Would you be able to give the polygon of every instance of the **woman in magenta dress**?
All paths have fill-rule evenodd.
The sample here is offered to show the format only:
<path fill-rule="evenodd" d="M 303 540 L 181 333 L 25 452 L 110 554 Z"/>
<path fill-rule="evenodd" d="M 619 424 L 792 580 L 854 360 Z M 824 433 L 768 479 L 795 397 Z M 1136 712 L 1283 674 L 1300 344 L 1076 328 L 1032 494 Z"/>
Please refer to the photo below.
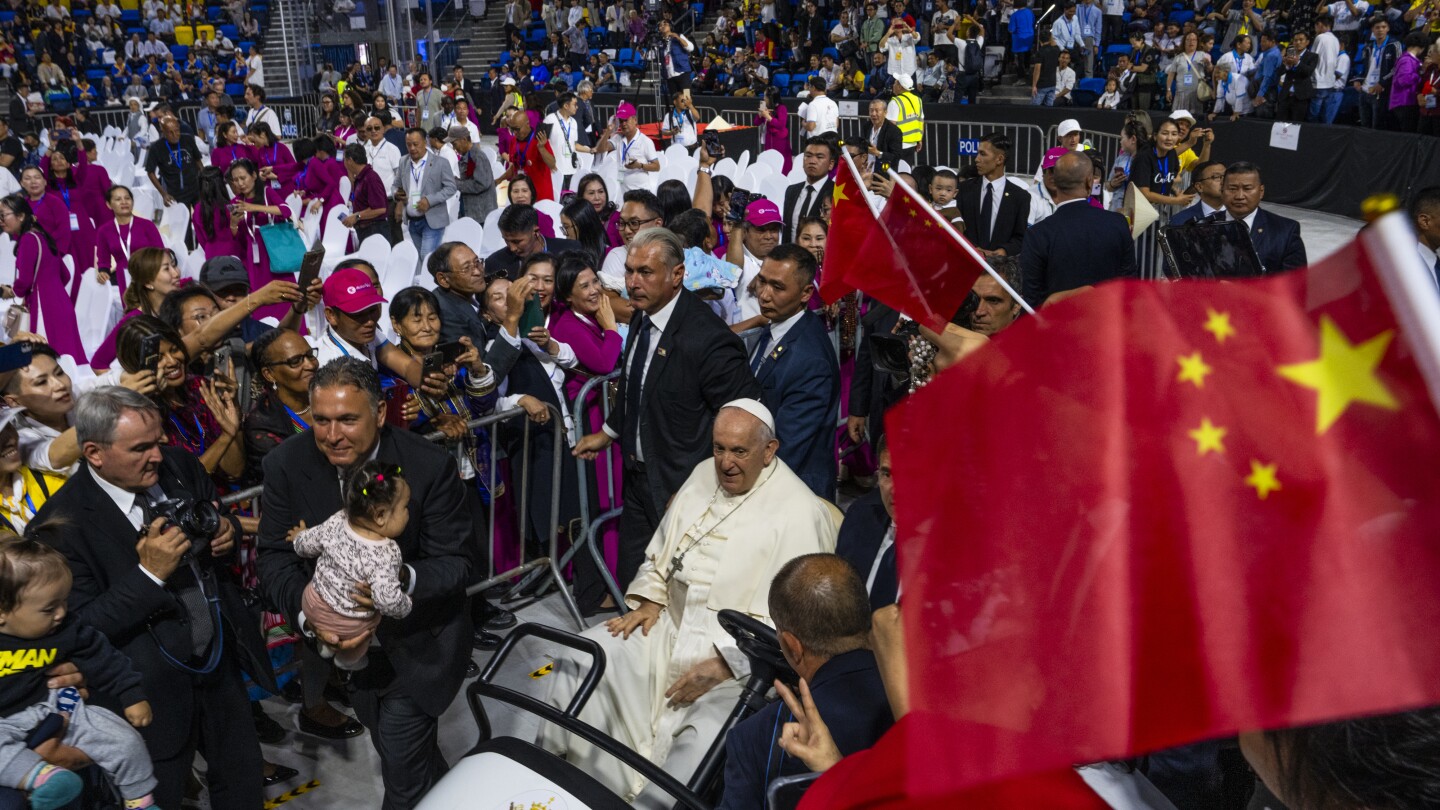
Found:
<path fill-rule="evenodd" d="M 243 142 L 242 135 L 238 125 L 233 121 L 229 121 L 222 124 L 217 128 L 216 139 L 216 146 L 210 154 L 211 165 L 219 170 L 222 174 L 228 170 L 230 164 L 239 159 L 244 158 L 254 161 L 256 157 L 255 152 L 249 144 Z"/>
<path fill-rule="evenodd" d="M 207 259 L 219 256 L 242 257 L 240 239 L 230 231 L 230 216 L 228 208 L 230 196 L 222 171 L 212 166 L 202 168 L 199 178 L 199 198 L 192 214 L 192 227 L 198 244 L 204 251 Z"/>
<path fill-rule="evenodd" d="M 265 122 L 256 122 L 247 129 L 247 138 L 253 150 L 253 161 L 260 171 L 261 179 L 271 189 L 279 192 L 282 200 L 288 198 L 295 190 L 293 173 L 289 181 L 280 179 L 280 173 L 289 171 L 286 167 L 297 162 L 289 148 L 279 141 L 277 136 Z"/>
<path fill-rule="evenodd" d="M 295 281 L 294 274 L 276 275 L 271 273 L 269 257 L 259 231 L 262 226 L 285 222 L 293 217 L 282 192 L 261 183 L 256 165 L 245 158 L 232 164 L 227 174 L 230 187 L 237 195 L 231 200 L 227 228 L 238 241 L 239 253 L 249 275 L 252 290 L 258 290 L 275 279 Z M 255 312 L 256 320 L 268 317 L 282 318 L 288 310 L 288 304 L 275 304 Z"/>
<path fill-rule="evenodd" d="M 772 149 L 780 153 L 783 158 L 781 176 L 788 176 L 792 166 L 792 161 L 788 123 L 788 111 L 781 101 L 779 89 L 772 86 L 767 88 L 756 121 L 756 126 L 764 127 L 763 149 Z"/>
<path fill-rule="evenodd" d="M 295 142 L 294 154 L 296 162 L 279 166 L 274 169 L 274 175 L 284 186 L 288 185 L 298 191 L 307 207 L 313 204 L 320 206 L 324 216 L 328 216 L 330 210 L 341 202 L 339 192 L 339 178 L 344 175 L 344 165 L 334 159 L 335 151 L 334 141 L 327 136 L 322 135 L 311 139 L 301 139 Z"/>
<path fill-rule="evenodd" d="M 0 201 L 0 225 L 16 244 L 16 280 L 12 289 L 0 289 L 0 296 L 20 299 L 29 310 L 28 331 L 45 336 L 52 347 L 61 354 L 72 356 L 77 364 L 86 365 L 88 361 L 81 342 L 73 304 L 68 292 L 71 274 L 58 253 L 54 241 L 38 223 L 26 197 L 21 194 L 12 194 Z"/>
<path fill-rule="evenodd" d="M 65 227 L 69 229 L 71 237 L 68 253 L 72 259 L 74 271 L 72 275 L 70 294 L 73 301 L 77 296 L 81 278 L 85 272 L 96 264 L 96 243 L 95 224 L 89 204 L 78 155 L 78 145 L 72 138 L 55 141 L 46 157 L 47 171 L 47 187 L 52 197 L 58 197 L 65 206 Z"/>
<path fill-rule="evenodd" d="M 613 249 L 622 245 L 623 241 L 619 232 L 619 207 L 610 201 L 607 187 L 602 177 L 596 173 L 590 173 L 581 178 L 576 187 L 578 195 L 590 203 L 605 226 L 605 231 L 608 247 Z"/>
<path fill-rule="evenodd" d="M 122 298 L 125 311 L 116 325 L 96 349 L 91 359 L 91 367 L 98 374 L 111 367 L 116 359 L 118 333 L 128 321 L 139 315 L 156 315 L 166 295 L 178 288 L 181 277 L 172 252 L 164 248 L 137 248 L 133 250 L 128 263 L 129 284 Z"/>
<path fill-rule="evenodd" d="M 127 270 L 130 256 L 140 248 L 164 248 L 163 238 L 152 221 L 134 215 L 134 199 L 130 189 L 122 184 L 110 187 L 105 199 L 114 218 L 109 222 L 98 226 L 96 234 L 97 256 L 97 279 L 104 283 L 113 280 L 123 297 L 127 286 Z"/>
<path fill-rule="evenodd" d="M 528 205 L 533 206 L 537 196 L 536 188 L 530 177 L 522 174 L 512 179 L 508 184 L 507 188 L 508 202 L 512 205 Z M 548 215 L 537 210 L 538 227 L 542 236 L 548 239 L 557 238 L 554 220 Z"/>
<path fill-rule="evenodd" d="M 55 243 L 56 252 L 61 256 L 69 255 L 73 236 L 70 226 L 68 210 L 58 195 L 48 191 L 46 177 L 40 168 L 28 167 L 21 172 L 20 183 L 27 202 L 39 227 L 52 237 Z"/>
<path fill-rule="evenodd" d="M 563 254 L 556 272 L 554 299 L 556 313 L 550 319 L 551 337 L 572 347 L 578 362 L 577 370 L 568 371 L 565 389 L 567 404 L 574 401 L 583 386 L 594 377 L 607 375 L 616 368 L 624 346 L 610 302 L 601 285 L 594 265 L 587 252 L 571 251 Z M 593 521 L 598 515 L 621 505 L 621 473 L 622 453 L 617 449 L 611 453 L 608 463 L 603 456 L 594 463 L 593 481 L 598 507 L 590 516 Z M 613 599 L 598 581 L 583 591 L 581 579 L 577 576 L 576 600 L 582 608 L 613 607 Z M 597 540 L 613 575 L 617 565 L 618 545 L 618 520 L 611 520 L 602 526 Z M 603 421 L 602 399 L 606 394 L 606 386 L 600 385 L 592 389 L 586 402 L 584 432 L 596 430 Z"/>

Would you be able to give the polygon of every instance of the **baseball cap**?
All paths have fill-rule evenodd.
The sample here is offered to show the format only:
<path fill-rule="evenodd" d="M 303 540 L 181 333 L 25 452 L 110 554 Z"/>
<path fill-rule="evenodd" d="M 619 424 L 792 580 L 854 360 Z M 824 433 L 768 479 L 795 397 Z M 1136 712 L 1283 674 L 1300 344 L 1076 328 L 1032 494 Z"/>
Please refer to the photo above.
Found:
<path fill-rule="evenodd" d="M 1184 109 L 1176 109 L 1167 117 L 1171 120 L 1187 120 L 1193 123 L 1196 121 L 1195 117 L 1186 110 Z"/>
<path fill-rule="evenodd" d="M 1059 158 L 1071 152 L 1063 147 L 1055 147 L 1045 152 L 1041 165 L 1042 170 L 1053 168 L 1056 164 Z"/>
<path fill-rule="evenodd" d="M 913 80 L 911 76 L 903 74 L 895 77 L 895 81 L 906 90 L 910 90 L 913 89 Z"/>
<path fill-rule="evenodd" d="M 1064 119 L 1058 126 L 1058 134 L 1060 138 L 1072 133 L 1081 132 L 1082 128 L 1076 119 Z"/>
<path fill-rule="evenodd" d="M 206 261 L 202 266 L 200 274 L 200 282 L 213 291 L 220 291 L 236 285 L 243 285 L 249 288 L 249 275 L 238 258 L 231 256 L 217 256 Z"/>
<path fill-rule="evenodd" d="M 503 85 L 516 85 L 516 80 L 511 76 L 505 76 L 499 81 Z"/>
<path fill-rule="evenodd" d="M 636 109 L 630 102 L 623 102 L 616 108 L 615 117 L 618 119 L 628 119 L 637 117 L 638 114 Z"/>
<path fill-rule="evenodd" d="M 144 110 L 146 112 L 152 112 L 159 106 L 159 102 L 150 102 L 149 104 L 145 105 Z"/>
<path fill-rule="evenodd" d="M 368 275 L 358 268 L 344 268 L 334 272 L 324 282 L 322 299 L 325 307 L 332 307 L 348 314 L 355 314 L 387 301 L 375 289 Z"/>
<path fill-rule="evenodd" d="M 469 139 L 470 135 L 469 131 L 466 127 L 460 126 L 454 126 L 449 128 L 446 143 L 453 143 L 458 140 L 463 139 Z"/>
<path fill-rule="evenodd" d="M 745 221 L 749 225 L 757 227 L 763 227 L 775 224 L 779 224 L 783 221 L 778 207 L 772 202 L 765 198 L 759 198 L 749 203 L 746 209 Z"/>

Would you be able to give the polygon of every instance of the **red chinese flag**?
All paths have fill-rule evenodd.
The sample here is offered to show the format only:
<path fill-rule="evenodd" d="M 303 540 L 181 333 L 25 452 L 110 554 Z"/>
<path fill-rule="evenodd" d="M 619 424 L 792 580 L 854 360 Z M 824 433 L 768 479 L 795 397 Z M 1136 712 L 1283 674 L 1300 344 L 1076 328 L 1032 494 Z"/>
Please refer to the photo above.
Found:
<path fill-rule="evenodd" d="M 897 182 L 879 217 L 881 227 L 870 232 L 852 259 L 845 263 L 845 282 L 938 332 L 953 318 L 978 277 L 986 271 L 983 258 L 948 227 L 929 206 L 903 182 Z"/>
<path fill-rule="evenodd" d="M 917 807 L 942 807 L 948 810 L 999 810 L 1006 808 L 1029 810 L 1108 810 L 1109 806 L 1069 767 L 1043 773 L 985 784 L 949 793 L 920 805 L 905 792 L 905 770 L 916 758 L 907 755 L 907 740 L 923 746 L 916 756 L 923 756 L 931 749 L 945 744 L 944 739 L 926 733 L 927 718 L 911 711 L 871 748 L 843 759 L 807 790 L 798 810 L 906 810 Z"/>
<path fill-rule="evenodd" d="M 1440 541 L 1440 421 L 1419 369 L 1433 358 L 1420 332 L 1402 329 L 1375 271 L 1415 262 L 1413 235 L 1391 215 L 1342 252 L 1311 269 L 1246 282 L 1118 283 L 1103 285 L 1022 320 L 916 394 L 890 417 L 912 705 L 934 717 L 909 743 L 908 789 L 923 797 L 1062 766 L 1119 758 L 1250 729 L 1292 726 L 1440 703 Z"/>
<path fill-rule="evenodd" d="M 835 175 L 830 224 L 820 275 L 819 293 L 827 304 L 833 303 L 856 289 L 843 280 L 847 274 L 846 265 L 856 257 L 867 235 L 876 229 L 876 217 L 868 203 L 863 185 L 848 153 L 842 150 L 843 158 Z"/>

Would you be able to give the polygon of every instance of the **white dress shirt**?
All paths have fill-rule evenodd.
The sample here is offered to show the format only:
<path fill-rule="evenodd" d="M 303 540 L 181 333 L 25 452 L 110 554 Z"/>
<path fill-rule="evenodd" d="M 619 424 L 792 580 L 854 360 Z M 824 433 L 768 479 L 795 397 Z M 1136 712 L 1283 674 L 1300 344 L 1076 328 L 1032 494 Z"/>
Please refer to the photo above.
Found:
<path fill-rule="evenodd" d="M 512 346 L 526 350 L 541 363 L 554 390 L 557 401 L 563 404 L 567 402 L 563 388 L 565 381 L 565 369 L 574 369 L 577 364 L 577 359 L 570 345 L 552 339 L 558 348 L 557 354 L 553 356 L 529 339 L 516 337 L 502 327 L 499 331 L 499 336 Z M 517 408 L 522 394 L 510 394 L 508 390 L 508 377 L 499 382 L 499 396 L 496 406 L 496 412 Z M 562 407 L 567 438 L 574 425 L 568 408 Z"/>
<path fill-rule="evenodd" d="M 137 494 L 120 488 L 109 482 L 102 477 L 92 468 L 90 472 L 94 480 L 100 488 L 114 503 L 134 529 L 139 533 L 143 523 L 144 513 L 139 503 Z M 152 581 L 162 587 L 166 584 L 164 580 L 157 576 L 141 564 L 136 566 Z"/>
<path fill-rule="evenodd" d="M 803 185 L 797 190 L 795 201 L 786 219 L 786 226 L 791 241 L 795 240 L 799 221 L 804 215 L 806 208 L 806 189 L 813 189 L 809 202 L 812 207 L 820 200 L 823 186 L 829 177 L 823 176 L 817 180 Z"/>
<path fill-rule="evenodd" d="M 788 319 L 769 324 L 770 338 L 764 349 L 765 355 L 772 355 L 785 336 L 795 326 L 808 310 L 803 307 Z M 756 351 L 761 350 L 758 341 L 755 346 Z M 749 359 L 753 362 L 755 356 L 753 351 Z"/>
<path fill-rule="evenodd" d="M 401 160 L 401 156 L 398 148 L 382 137 L 378 145 L 367 141 L 363 144 L 369 165 L 375 170 L 384 185 L 387 195 L 393 191 L 395 175 L 398 171 Z"/>

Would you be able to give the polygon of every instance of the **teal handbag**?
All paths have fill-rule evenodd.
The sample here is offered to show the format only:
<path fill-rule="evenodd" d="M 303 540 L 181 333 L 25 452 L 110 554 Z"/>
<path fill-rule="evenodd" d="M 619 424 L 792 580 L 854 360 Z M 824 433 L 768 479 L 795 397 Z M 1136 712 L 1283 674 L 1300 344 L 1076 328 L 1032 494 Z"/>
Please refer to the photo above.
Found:
<path fill-rule="evenodd" d="M 259 235 L 269 257 L 270 272 L 275 275 L 293 275 L 300 270 L 306 249 L 302 239 L 291 222 L 285 222 L 259 226 Z"/>

